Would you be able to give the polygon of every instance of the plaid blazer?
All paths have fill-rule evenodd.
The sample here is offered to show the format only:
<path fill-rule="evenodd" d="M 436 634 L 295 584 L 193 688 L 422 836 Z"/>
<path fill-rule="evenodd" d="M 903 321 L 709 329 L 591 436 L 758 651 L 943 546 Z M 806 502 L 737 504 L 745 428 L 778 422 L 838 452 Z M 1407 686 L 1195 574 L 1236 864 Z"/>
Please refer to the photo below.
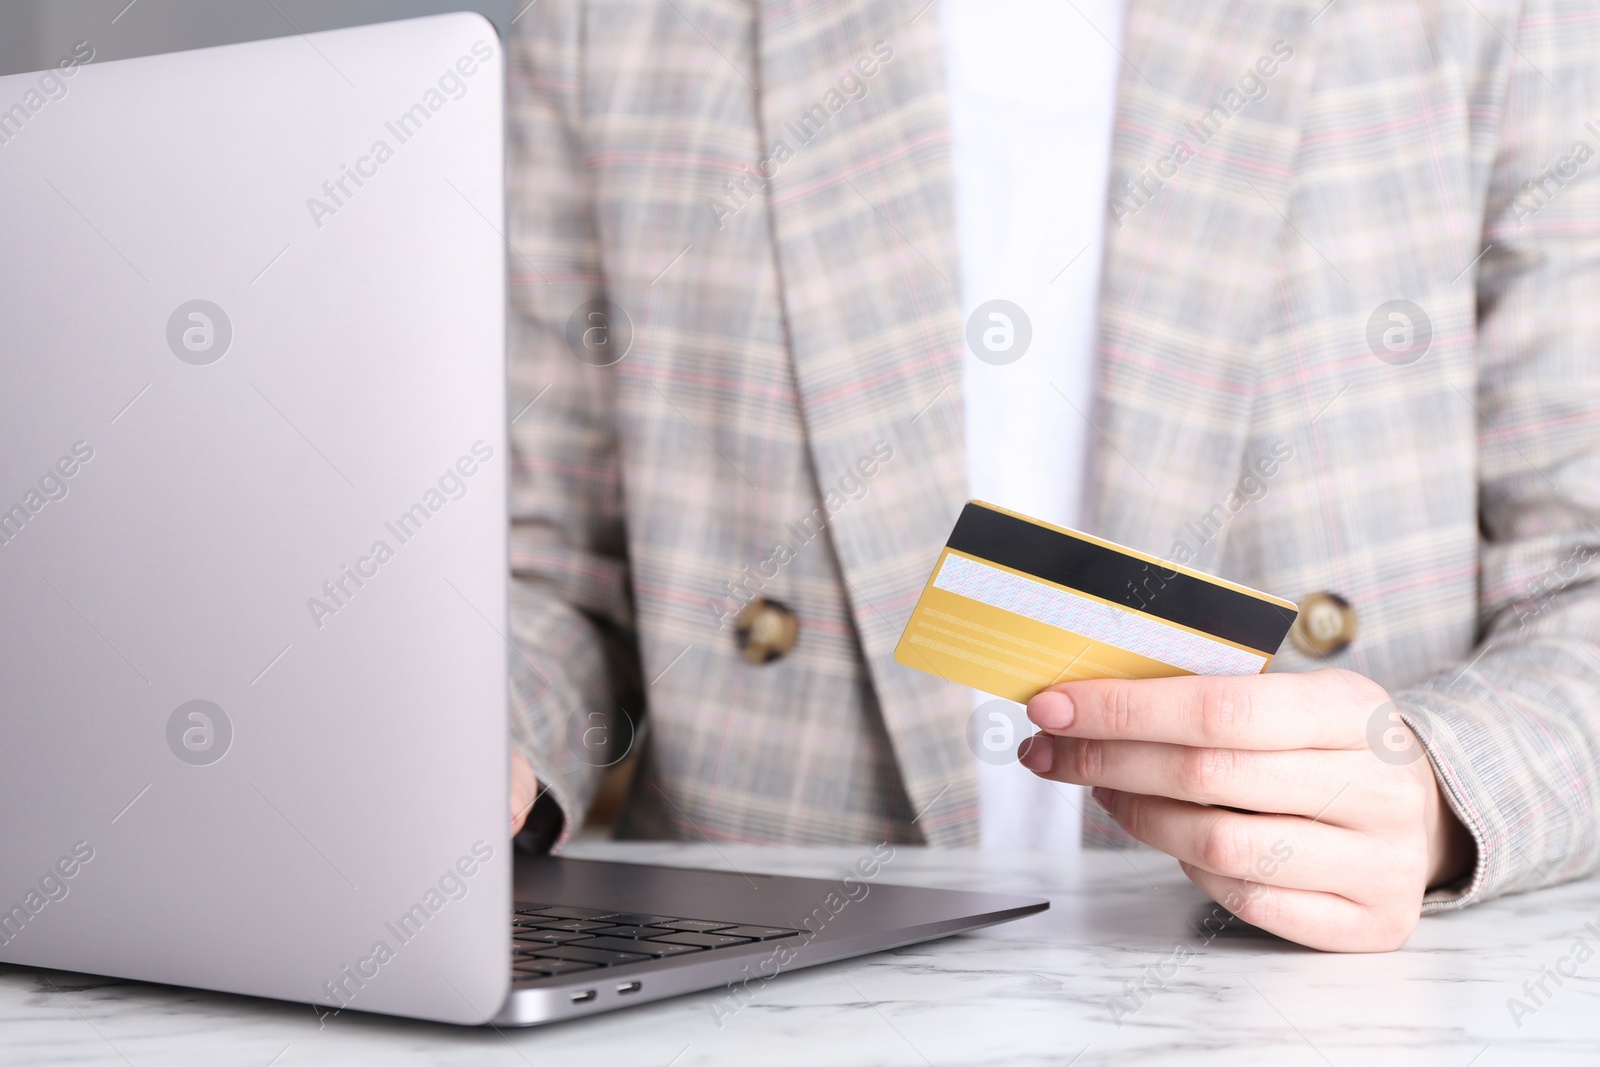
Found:
<path fill-rule="evenodd" d="M 512 60 L 514 736 L 549 791 L 540 803 L 578 824 L 606 764 L 635 743 L 644 751 L 619 832 L 718 841 L 975 843 L 976 783 L 964 736 L 968 692 L 896 664 L 891 651 L 964 497 L 960 307 L 938 5 L 920 0 L 541 0 L 517 21 Z M 1382 682 L 1419 733 L 1452 805 L 1477 840 L 1480 860 L 1469 885 L 1431 895 L 1429 910 L 1582 874 L 1600 864 L 1600 529 L 1600 11 L 1588 1 L 1131 0 L 1124 37 L 1103 284 L 1089 529 L 1113 540 L 1193 564 L 1291 598 L 1333 590 L 1358 611 L 1359 637 L 1330 661 Z M 767 666 L 742 661 L 728 619 L 753 594 L 787 604 L 801 621 L 794 652 Z M 1293 450 L 1262 492 L 1243 479 L 1258 458 Z M 1285 646 L 1276 670 L 1322 665 Z"/>

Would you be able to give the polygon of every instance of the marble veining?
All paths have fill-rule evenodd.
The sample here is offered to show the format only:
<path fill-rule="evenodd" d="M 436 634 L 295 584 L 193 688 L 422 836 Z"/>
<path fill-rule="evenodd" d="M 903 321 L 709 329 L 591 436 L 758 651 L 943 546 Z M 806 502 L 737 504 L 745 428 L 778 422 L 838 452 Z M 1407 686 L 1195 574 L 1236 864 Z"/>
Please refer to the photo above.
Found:
<path fill-rule="evenodd" d="M 505 1064 L 688 1067 L 711 1064 L 811 1065 L 1082 1065 L 1115 1063 L 1438 1064 L 1452 1067 L 1600 1062 L 1600 935 L 1600 878 L 1426 918 L 1405 950 L 1376 956 L 1313 953 L 1237 925 L 1217 930 L 1214 907 L 1160 854 L 1089 851 L 1077 856 L 900 850 L 880 880 L 951 888 L 1000 890 L 1050 897 L 1050 912 L 1002 927 L 782 976 L 719 1026 L 715 993 L 698 994 L 555 1027 L 520 1031 L 470 1030 L 350 1012 L 320 1023 L 311 1007 L 0 965 L 0 1064 L 395 1065 Z M 822 877 L 843 875 L 860 850 L 583 842 L 572 855 Z M 1572 976 L 1536 984 L 1560 960 Z M 1597 952 L 1580 963 L 1573 948 L 1581 937 Z"/>

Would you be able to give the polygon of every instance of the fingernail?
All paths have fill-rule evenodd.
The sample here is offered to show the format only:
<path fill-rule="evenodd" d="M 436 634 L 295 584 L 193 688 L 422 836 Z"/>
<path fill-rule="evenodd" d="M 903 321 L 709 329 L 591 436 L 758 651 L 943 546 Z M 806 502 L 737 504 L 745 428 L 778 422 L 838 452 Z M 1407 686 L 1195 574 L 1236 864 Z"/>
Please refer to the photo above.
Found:
<path fill-rule="evenodd" d="M 1075 709 L 1071 698 L 1061 691 L 1048 690 L 1038 694 L 1030 700 L 1027 706 L 1028 717 L 1042 729 L 1056 731 L 1070 727 L 1075 717 Z"/>
<path fill-rule="evenodd" d="M 1053 745 L 1046 735 L 1034 735 L 1022 741 L 1018 751 L 1019 762 L 1027 769 L 1037 774 L 1048 774 L 1053 765 Z"/>
<path fill-rule="evenodd" d="M 1091 792 L 1094 800 L 1110 815 L 1110 809 L 1115 797 L 1115 791 L 1105 787 L 1094 787 Z"/>

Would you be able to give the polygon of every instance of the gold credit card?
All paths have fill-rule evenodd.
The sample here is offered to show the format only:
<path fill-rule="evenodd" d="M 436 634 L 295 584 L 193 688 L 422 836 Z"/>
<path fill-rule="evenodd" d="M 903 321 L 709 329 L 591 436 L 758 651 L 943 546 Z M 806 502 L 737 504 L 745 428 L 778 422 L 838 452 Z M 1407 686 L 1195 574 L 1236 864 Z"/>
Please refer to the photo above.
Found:
<path fill-rule="evenodd" d="M 1058 682 L 1097 678 L 1145 678 L 1184 675 L 1241 675 L 1265 672 L 1299 612 L 1291 602 L 1086 535 L 973 500 L 965 506 L 917 604 L 894 654 L 898 663 L 1020 703 Z"/>

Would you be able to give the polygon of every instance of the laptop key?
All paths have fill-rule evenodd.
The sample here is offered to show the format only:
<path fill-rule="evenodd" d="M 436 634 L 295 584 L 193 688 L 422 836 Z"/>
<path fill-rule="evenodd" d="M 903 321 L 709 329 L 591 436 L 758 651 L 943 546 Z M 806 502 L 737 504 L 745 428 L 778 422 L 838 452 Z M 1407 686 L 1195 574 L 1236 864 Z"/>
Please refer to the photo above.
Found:
<path fill-rule="evenodd" d="M 605 936 L 589 938 L 582 942 L 582 947 L 612 951 L 634 953 L 645 953 L 654 957 L 664 957 L 702 951 L 700 947 L 689 945 L 667 943 L 660 941 L 634 940 Z"/>
<path fill-rule="evenodd" d="M 655 926 L 680 921 L 677 917 L 653 915 L 637 913 L 613 913 L 602 917 L 605 921 L 625 926 Z"/>
<path fill-rule="evenodd" d="M 706 932 L 718 930 L 736 925 L 730 923 L 693 919 L 683 919 L 659 924 L 678 931 L 687 932 Z"/>
<path fill-rule="evenodd" d="M 536 903 L 514 902 L 513 912 L 517 914 L 531 914 L 538 913 L 551 906 L 551 905 Z"/>
<path fill-rule="evenodd" d="M 622 926 L 595 932 L 601 936 L 638 939 L 649 938 L 656 938 L 679 931 L 659 926 Z"/>
<path fill-rule="evenodd" d="M 522 942 L 518 941 L 512 943 L 512 954 L 515 962 L 525 962 L 530 957 L 541 954 L 559 946 L 549 943 Z"/>
<path fill-rule="evenodd" d="M 558 919 L 593 919 L 608 915 L 607 911 L 587 908 L 563 906 L 552 906 L 537 910 L 539 914 Z"/>
<path fill-rule="evenodd" d="M 612 951 L 583 948 L 581 944 L 554 946 L 540 951 L 534 958 L 543 958 L 565 960 L 611 966 L 648 960 L 652 958 L 648 955 L 636 952 Z"/>
<path fill-rule="evenodd" d="M 681 932 L 660 937 L 654 940 L 673 944 L 692 945 L 707 948 L 717 948 L 752 943 L 751 939 L 713 933 Z"/>
<path fill-rule="evenodd" d="M 716 931 L 719 935 L 741 937 L 759 941 L 782 939 L 787 937 L 798 936 L 798 931 L 781 928 L 770 928 L 755 926 L 733 926 Z"/>
<path fill-rule="evenodd" d="M 513 974 L 517 976 L 536 977 L 545 977 L 579 972 L 596 969 L 599 965 L 584 962 L 552 959 L 525 959 L 513 964 Z"/>
<path fill-rule="evenodd" d="M 578 940 L 585 940 L 589 938 L 588 934 L 563 931 L 543 930 L 519 930 L 513 933 L 513 946 L 529 946 L 541 944 L 552 945 Z"/>
<path fill-rule="evenodd" d="M 607 929 L 613 924 L 586 920 L 574 919 L 567 919 L 542 923 L 536 928 L 546 930 L 557 930 L 578 933 Z"/>

